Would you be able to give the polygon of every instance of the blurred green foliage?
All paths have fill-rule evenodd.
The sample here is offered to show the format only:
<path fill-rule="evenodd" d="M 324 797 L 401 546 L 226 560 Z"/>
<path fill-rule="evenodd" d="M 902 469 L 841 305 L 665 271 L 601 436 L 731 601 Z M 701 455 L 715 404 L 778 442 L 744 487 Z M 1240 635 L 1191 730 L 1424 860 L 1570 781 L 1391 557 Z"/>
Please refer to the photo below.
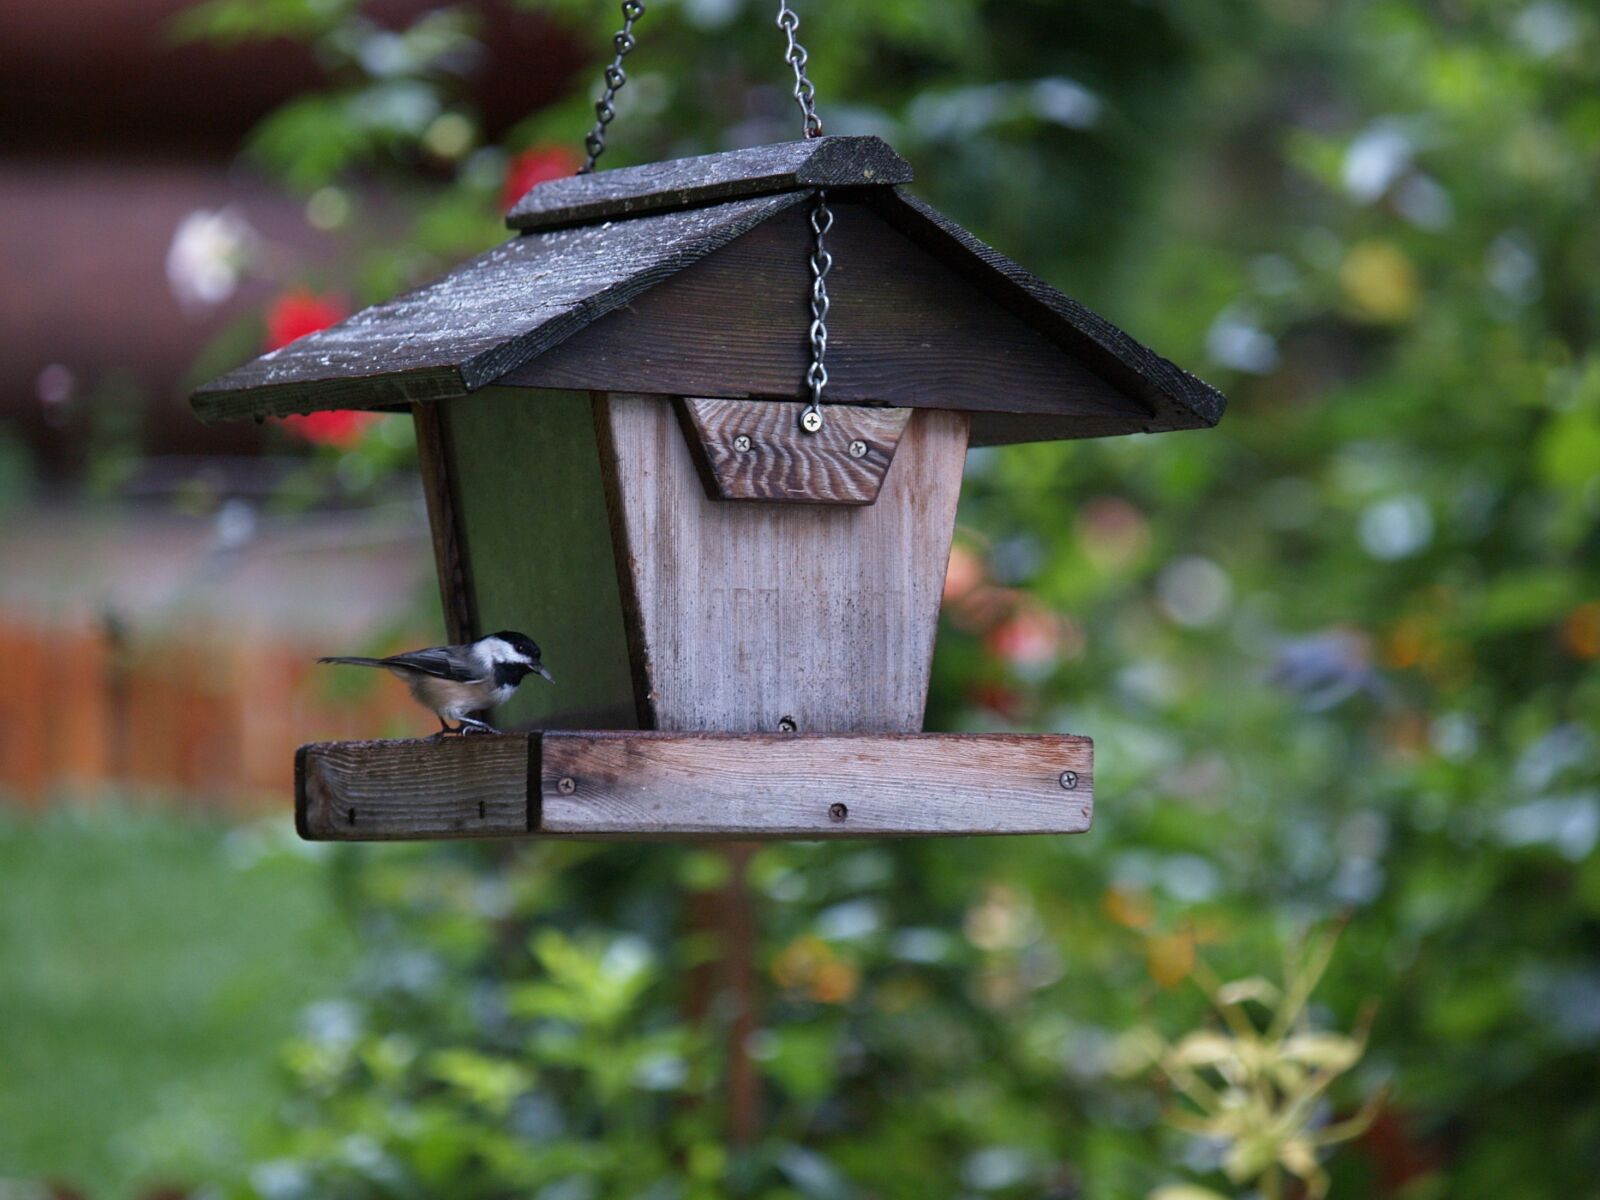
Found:
<path fill-rule="evenodd" d="M 1335 1084 L 1311 1126 L 1333 1124 L 1384 1083 L 1391 1095 L 1371 1130 L 1332 1161 L 1332 1195 L 1479 1198 L 1600 1196 L 1600 752 L 1600 351 L 1600 221 L 1600 18 L 1567 0 L 1191 0 L 1187 4 L 818 0 L 799 9 L 828 130 L 884 133 L 916 164 L 919 192 L 1022 262 L 1230 393 L 1230 414 L 1215 432 L 973 453 L 928 725 L 1082 731 L 1098 740 L 1096 829 L 1077 839 L 763 848 L 750 865 L 761 930 L 763 1132 L 748 1148 L 726 1149 L 725 1010 L 684 1022 L 694 967 L 715 951 L 686 919 L 683 896 L 716 880 L 726 863 L 704 851 L 630 847 L 371 853 L 358 877 L 372 960 L 340 1023 L 294 1047 L 283 1147 L 240 1187 L 262 1197 L 455 1196 L 1135 1197 L 1183 1181 L 1225 1191 L 1224 1146 L 1167 1128 L 1154 1090 L 1113 1073 L 1117 1035 L 1148 1021 L 1174 1039 L 1205 1021 L 1206 996 L 1186 983 L 1199 948 L 1228 978 L 1260 972 L 1306 924 L 1343 912 L 1349 923 L 1312 1011 L 1323 1028 L 1349 1028 L 1368 997 L 1379 1003 L 1363 1065 Z M 363 194 L 410 213 L 412 236 L 365 242 L 337 278 L 372 300 L 498 238 L 497 193 L 517 151 L 580 143 L 594 81 L 489 145 L 466 86 L 483 53 L 470 5 L 438 6 L 404 29 L 380 25 L 351 0 L 216 0 L 187 19 L 189 33 L 226 38 L 292 33 L 315 39 L 331 83 L 268 118 L 247 153 L 307 196 L 308 219 L 357 227 Z M 734 0 L 681 0 L 645 15 L 605 166 L 795 136 L 798 127 L 768 6 Z M 617 14 L 574 1 L 551 7 L 604 54 Z"/>
<path fill-rule="evenodd" d="M 328 895 L 327 855 L 309 851 L 277 822 L 270 828 L 122 806 L 109 800 L 91 807 L 55 806 L 48 814 L 24 819 L 0 810 L 0 1197 L 31 1200 L 35 1193 L 16 1182 L 17 1175 L 41 1176 L 101 1200 L 148 1195 L 231 1170 L 271 1124 L 274 1054 L 296 1028 L 299 1010 L 320 997 L 358 948 L 348 923 Z"/>

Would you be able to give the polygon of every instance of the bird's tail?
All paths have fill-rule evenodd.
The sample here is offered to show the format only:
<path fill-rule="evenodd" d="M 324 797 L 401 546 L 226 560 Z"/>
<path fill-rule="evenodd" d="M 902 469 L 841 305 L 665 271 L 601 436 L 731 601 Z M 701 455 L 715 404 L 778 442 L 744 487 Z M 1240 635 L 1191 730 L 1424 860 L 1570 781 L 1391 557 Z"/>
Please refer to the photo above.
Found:
<path fill-rule="evenodd" d="M 390 664 L 384 660 L 369 657 L 349 656 L 335 656 L 331 657 L 322 657 L 317 660 L 319 664 L 329 664 L 350 665 L 370 667 L 388 667 Z"/>

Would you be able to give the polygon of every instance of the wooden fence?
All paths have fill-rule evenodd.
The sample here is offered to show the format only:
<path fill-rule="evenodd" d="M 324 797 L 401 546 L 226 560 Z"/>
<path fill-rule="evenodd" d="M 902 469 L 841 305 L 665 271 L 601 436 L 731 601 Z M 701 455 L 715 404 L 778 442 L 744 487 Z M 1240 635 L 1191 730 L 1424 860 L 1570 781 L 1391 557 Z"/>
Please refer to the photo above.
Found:
<path fill-rule="evenodd" d="M 316 646 L 288 641 L 281 632 L 256 634 L 247 629 L 182 629 L 129 636 L 110 623 L 81 619 L 52 623 L 0 612 L 0 802 L 37 808 L 58 798 L 114 794 L 149 795 L 232 812 L 291 811 L 294 751 L 304 741 L 428 733 L 432 719 L 410 701 L 400 683 L 376 672 L 359 676 L 314 664 L 316 655 L 347 647 Z"/>

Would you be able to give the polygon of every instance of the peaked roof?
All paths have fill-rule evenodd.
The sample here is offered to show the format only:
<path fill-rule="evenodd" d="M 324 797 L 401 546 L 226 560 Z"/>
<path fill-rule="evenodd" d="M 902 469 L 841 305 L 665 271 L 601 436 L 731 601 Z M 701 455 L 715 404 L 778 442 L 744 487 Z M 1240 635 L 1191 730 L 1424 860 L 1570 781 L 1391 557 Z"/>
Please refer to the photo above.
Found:
<path fill-rule="evenodd" d="M 437 281 L 360 312 L 330 328 L 301 338 L 201 387 L 191 399 L 198 416 L 207 421 L 338 408 L 374 408 L 463 396 L 493 382 L 825 186 L 859 199 L 906 236 L 955 269 L 977 290 L 1043 332 L 1117 390 L 1142 402 L 1150 418 L 1084 427 L 1073 437 L 1214 425 L 1226 405 L 1222 395 L 1044 282 L 894 184 L 910 179 L 910 168 L 881 139 L 830 137 L 560 179 L 534 187 L 512 210 L 507 222 L 523 234 L 462 265 Z"/>

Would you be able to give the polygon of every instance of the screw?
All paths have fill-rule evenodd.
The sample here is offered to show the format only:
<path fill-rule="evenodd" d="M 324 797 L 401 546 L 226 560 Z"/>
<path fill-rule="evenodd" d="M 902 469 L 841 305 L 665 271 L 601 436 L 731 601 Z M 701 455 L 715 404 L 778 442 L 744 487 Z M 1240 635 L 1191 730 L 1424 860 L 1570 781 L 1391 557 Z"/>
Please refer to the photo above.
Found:
<path fill-rule="evenodd" d="M 816 433 L 821 429 L 823 422 L 822 416 L 816 409 L 808 408 L 802 415 L 800 421 L 801 428 L 808 433 Z"/>
<path fill-rule="evenodd" d="M 563 777 L 558 781 L 557 788 L 561 794 L 567 795 L 574 794 L 576 787 L 576 781 L 571 777 Z"/>
<path fill-rule="evenodd" d="M 868 448 L 867 443 L 863 440 L 857 439 L 850 442 L 849 451 L 851 457 L 859 459 L 863 457 L 867 454 Z"/>
<path fill-rule="evenodd" d="M 743 434 L 735 436 L 734 443 L 734 447 L 738 452 L 743 453 L 750 451 L 752 447 L 752 442 L 750 436 Z"/>
<path fill-rule="evenodd" d="M 793 718 L 789 716 L 785 716 L 780 719 L 778 726 L 779 732 L 790 733 L 796 732 L 797 724 Z"/>
<path fill-rule="evenodd" d="M 831 804 L 828 811 L 830 819 L 836 822 L 844 821 L 848 816 L 848 808 L 844 803 L 836 802 Z"/>
<path fill-rule="evenodd" d="M 1079 781 L 1078 773 L 1070 769 L 1061 773 L 1059 777 L 1059 781 L 1062 788 L 1068 790 L 1075 790 Z"/>

